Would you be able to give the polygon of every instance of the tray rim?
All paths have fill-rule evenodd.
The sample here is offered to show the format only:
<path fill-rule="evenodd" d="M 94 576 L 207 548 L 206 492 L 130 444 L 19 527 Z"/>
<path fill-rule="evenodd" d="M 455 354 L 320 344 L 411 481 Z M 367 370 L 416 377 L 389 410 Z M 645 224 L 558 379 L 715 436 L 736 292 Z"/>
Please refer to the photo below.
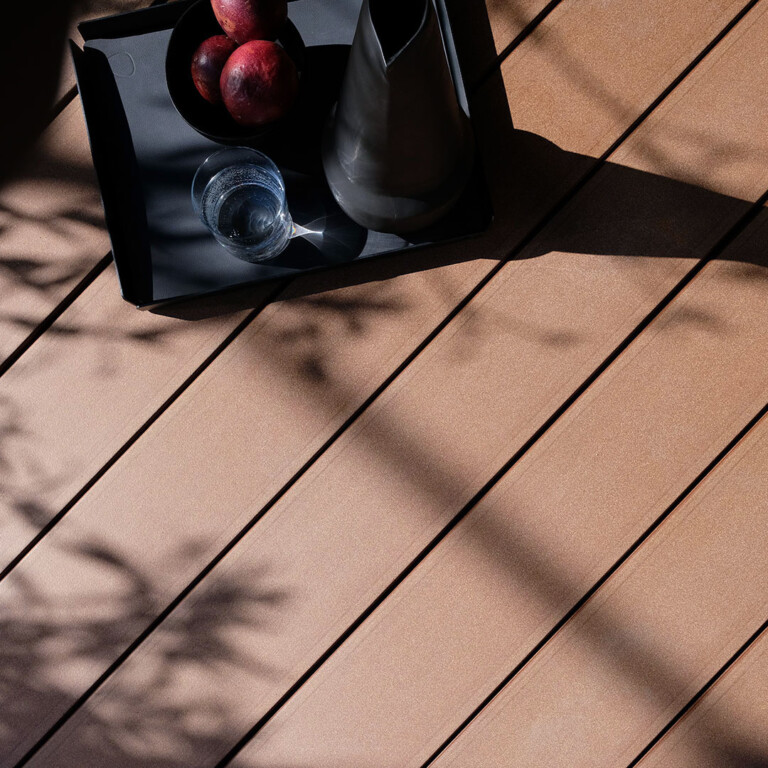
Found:
<path fill-rule="evenodd" d="M 87 93 L 90 89 L 81 85 L 89 80 L 84 59 L 88 48 L 87 43 L 95 39 L 114 39 L 170 29 L 178 18 L 197 0 L 155 0 L 149 7 L 109 15 L 81 22 L 77 27 L 83 39 L 83 47 L 70 38 L 69 45 L 95 169 L 122 298 L 140 309 L 149 309 L 204 298 L 208 298 L 260 284 L 274 284 L 302 275 L 338 269 L 341 265 L 328 264 L 309 267 L 287 274 L 246 280 L 213 289 L 180 294 L 159 299 L 153 298 L 146 300 L 135 295 L 131 277 L 136 278 L 128 253 L 123 256 L 124 244 L 116 239 L 113 230 L 122 226 L 127 216 L 124 208 L 105 201 L 104 189 L 113 186 L 107 174 L 108 161 L 104 159 L 105 152 L 99 151 L 100 140 L 93 141 L 97 133 L 94 127 L 100 121 L 92 119 L 96 109 Z M 494 220 L 495 214 L 473 127 L 476 160 L 473 172 L 483 196 L 481 203 L 483 222 L 480 227 L 469 232 L 423 243 L 411 243 L 403 247 L 372 254 L 346 262 L 344 265 L 394 256 L 398 254 L 461 241 L 479 236 L 489 228 Z M 447 60 L 459 104 L 471 120 L 468 97 L 445 0 L 427 0 L 435 5 Z"/>

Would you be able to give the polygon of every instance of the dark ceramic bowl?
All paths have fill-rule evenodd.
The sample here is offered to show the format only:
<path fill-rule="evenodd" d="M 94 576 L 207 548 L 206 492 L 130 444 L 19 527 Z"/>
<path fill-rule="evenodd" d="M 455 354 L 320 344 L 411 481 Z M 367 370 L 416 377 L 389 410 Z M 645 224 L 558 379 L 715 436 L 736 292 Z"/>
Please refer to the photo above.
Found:
<path fill-rule="evenodd" d="M 296 111 L 296 104 L 284 118 L 261 127 L 248 127 L 239 125 L 230 115 L 222 104 L 211 105 L 198 92 L 193 82 L 190 69 L 193 55 L 200 43 L 211 36 L 224 34 L 215 17 L 209 0 L 198 0 L 185 11 L 176 24 L 170 38 L 166 55 L 166 77 L 169 93 L 174 106 L 187 123 L 204 136 L 219 143 L 231 145 L 253 144 L 286 123 Z M 305 51 L 304 43 L 297 29 L 289 19 L 277 40 L 293 60 L 299 73 L 299 91 L 296 102 L 301 98 Z"/>

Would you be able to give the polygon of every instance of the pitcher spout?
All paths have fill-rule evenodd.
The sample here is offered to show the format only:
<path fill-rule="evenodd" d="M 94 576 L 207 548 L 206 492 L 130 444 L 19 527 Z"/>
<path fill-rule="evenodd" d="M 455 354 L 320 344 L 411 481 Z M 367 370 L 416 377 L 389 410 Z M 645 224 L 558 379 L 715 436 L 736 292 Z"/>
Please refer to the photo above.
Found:
<path fill-rule="evenodd" d="M 356 222 L 372 230 L 403 234 L 427 227 L 446 214 L 458 199 L 471 173 L 474 147 L 469 119 L 459 104 L 449 68 L 433 0 L 364 0 L 339 98 L 326 131 L 323 150 L 323 163 L 328 183 L 340 207 Z"/>

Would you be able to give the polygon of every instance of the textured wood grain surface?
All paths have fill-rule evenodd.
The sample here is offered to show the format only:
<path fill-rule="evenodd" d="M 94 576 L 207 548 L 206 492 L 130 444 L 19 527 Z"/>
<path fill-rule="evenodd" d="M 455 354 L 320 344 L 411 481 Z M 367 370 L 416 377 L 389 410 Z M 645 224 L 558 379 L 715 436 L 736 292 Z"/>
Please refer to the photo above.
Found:
<path fill-rule="evenodd" d="M 514 451 L 691 266 L 690 258 L 707 250 L 748 207 L 739 200 L 613 165 L 605 168 L 533 245 L 527 257 L 509 266 L 343 436 L 246 539 L 205 582 L 200 596 L 168 619 L 146 645 L 40 755 L 39 760 L 83 760 L 82 744 L 76 736 L 85 721 L 95 720 L 115 734 L 122 733 L 121 713 L 111 702 L 146 695 L 146 669 L 163 669 L 172 647 L 189 631 L 191 645 L 208 648 L 207 610 L 224 593 L 245 612 L 231 629 L 235 642 L 221 625 L 214 631 L 216 642 L 238 650 L 229 675 L 217 666 L 209 676 L 203 654 L 177 669 L 179 680 L 157 690 L 156 707 L 225 713 L 221 727 L 197 741 L 196 752 L 212 763 L 326 648 Z M 189 563 L 206 547 L 221 544 L 225 507 L 243 511 L 243 493 L 257 494 L 268 478 L 260 461 L 247 477 L 235 464 L 244 460 L 230 451 L 229 475 L 214 481 L 204 453 L 179 455 L 179 445 L 202 443 L 202 431 L 217 423 L 232 446 L 260 439 L 256 421 L 249 424 L 244 380 L 254 386 L 267 359 L 258 346 L 272 315 L 283 318 L 289 302 L 268 310 L 213 364 L 169 414 L 117 466 L 42 543 L 20 570 L 28 581 L 48 582 L 45 571 L 67 574 L 58 584 L 78 584 L 83 558 L 61 557 L 55 550 L 66 534 L 84 542 L 104 509 L 113 521 L 129 513 L 119 511 L 120 495 L 163 465 L 163 456 L 175 455 L 183 474 L 166 496 L 170 504 L 151 504 L 152 490 L 130 510 L 163 508 L 162 520 L 144 515 L 146 536 L 122 536 L 121 558 L 163 594 L 172 595 Z M 417 760 L 421 752 L 407 753 L 415 742 L 424 751 L 432 712 L 411 718 L 412 741 L 394 729 L 380 738 L 369 713 L 346 696 L 362 720 L 342 721 L 344 708 L 337 704 L 323 712 L 356 734 L 365 722 L 368 760 L 392 759 L 396 743 L 402 745 L 398 759 Z M 551 238 L 595 237 L 596 222 L 607 223 L 611 232 L 624 222 L 614 248 L 593 254 L 575 248 L 552 251 Z M 697 122 L 713 104 L 694 87 L 669 113 L 669 120 Z M 299 740 L 330 752 L 313 760 L 363 760 L 361 752 L 343 752 L 356 737 Z M 160 573 L 159 564 L 169 562 L 168 531 L 183 528 L 193 555 L 180 559 L 172 575 Z M 743 197 L 755 197 L 766 183 L 760 163 L 741 179 Z M 740 57 L 747 48 L 751 17 L 724 44 Z M 472 700 L 463 695 L 442 722 L 444 738 Z M 674 203 L 677 228 L 659 236 L 659 228 Z M 200 508 L 223 503 L 214 529 Z M 666 122 L 660 118 L 653 130 L 637 141 L 647 142 L 664 133 Z M 742 134 L 742 124 L 725 123 L 721 139 Z M 273 389 L 253 400 L 280 403 L 279 391 Z M 401 653 L 404 676 L 423 682 Z M 393 686 L 393 699 L 376 698 L 395 712 L 401 703 Z M 280 411 L 282 433 L 295 403 Z M 642 210 L 636 207 L 644 189 L 652 190 Z M 384 664 L 374 673 L 388 675 L 394 667 Z M 307 413 L 297 418 L 308 436 Z M 120 750 L 105 750 L 110 760 L 119 759 Z M 714 173 L 709 184 L 716 190 L 722 183 Z M 125 623 L 127 638 L 140 625 Z M 640 252 L 617 250 L 630 242 Z M 440 693 L 448 708 L 457 700 Z M 56 602 L 67 603 L 65 585 Z M 627 209 L 641 214 L 636 221 L 626 215 Z M 108 602 L 114 586 L 100 592 Z M 290 720 L 301 733 L 302 718 Z M 359 374 L 350 366 L 345 381 Z M 557 339 L 566 329 L 574 338 Z M 380 664 L 382 645 L 373 654 Z M 275 387 L 285 378 L 272 375 Z"/>
<path fill-rule="evenodd" d="M 404 765 L 420 766 L 537 645 L 581 598 L 646 531 L 768 400 L 762 357 L 768 350 L 765 282 L 746 277 L 767 267 L 761 247 L 766 234 L 765 221 L 729 253 L 746 261 L 710 264 L 694 282 L 553 427 L 302 689 L 246 753 L 254 765 L 281 764 L 300 742 L 309 765 L 351 764 L 364 758 L 357 735 L 363 729 L 369 735 L 364 748 L 372 763 L 391 758 Z M 230 683 L 210 694 L 237 712 L 239 705 Z M 153 654 L 149 648 L 126 665 L 119 675 L 136 674 Z M 215 572 L 201 588 L 201 598 L 217 584 Z M 201 689 L 190 683 L 188 702 L 196 701 Z M 255 542 L 244 563 L 259 550 Z M 608 625 L 603 633 L 609 638 L 615 627 Z"/>
<path fill-rule="evenodd" d="M 38 141 L 31 157 L 20 174 L 0 187 L 0 363 L 13 352 L 81 279 L 103 259 L 109 250 L 109 242 L 104 226 L 102 209 L 88 145 L 86 129 L 79 102 L 70 104 Z"/>
<path fill-rule="evenodd" d="M 678 498 L 768 401 L 762 362 L 766 354 L 765 212 L 703 269 L 701 262 L 768 187 L 765 72 L 766 0 L 762 0 L 702 61 L 703 51 L 743 6 L 744 0 L 666 2 L 493 0 L 486 6 L 452 3 L 465 75 L 483 84 L 472 99 L 476 125 L 497 214 L 492 230 L 472 241 L 296 280 L 263 310 L 278 285 L 159 314 L 138 313 L 120 301 L 112 269 L 101 271 L 107 250 L 78 102 L 54 120 L 23 176 L 3 190 L 0 239 L 2 355 L 12 355 L 82 279 L 84 291 L 6 372 L 1 381 L 0 566 L 12 568 L 0 584 L 0 765 L 12 766 L 32 748 L 34 766 L 213 766 L 248 733 L 232 766 L 420 766 L 450 738 L 436 765 L 628 765 L 766 618 L 764 424 L 760 422 L 678 507 Z M 640 763 L 743 766 L 764 758 L 759 740 L 750 741 L 707 707 L 758 650 L 749 652 Z M 690 276 L 691 281 L 630 344 L 638 325 Z M 667 511 L 669 516 L 615 572 L 608 570 Z M 561 628 L 557 627 L 608 571 L 611 576 Z M 695 745 L 678 736 L 688 722 L 705 734 Z M 249 730 L 273 708 L 277 712 L 253 737 Z M 609 161 L 577 192 L 604 153 Z M 540 641 L 543 649 L 511 676 Z M 678 83 L 649 115 L 648 107 Z"/>
<path fill-rule="evenodd" d="M 759 424 L 659 529 L 536 656 L 433 765 L 438 766 L 505 766 L 511 763 L 586 766 L 628 765 L 635 756 L 762 623 L 768 612 L 768 538 L 765 525 L 768 512 L 768 490 L 764 478 L 768 447 L 765 423 Z M 558 738 L 545 737 L 555 731 Z"/>
<path fill-rule="evenodd" d="M 764 633 L 749 647 L 683 719 L 677 723 L 638 765 L 644 768 L 694 768 L 739 768 L 764 766 L 768 758 L 768 700 L 765 695 L 768 688 L 768 633 Z"/>

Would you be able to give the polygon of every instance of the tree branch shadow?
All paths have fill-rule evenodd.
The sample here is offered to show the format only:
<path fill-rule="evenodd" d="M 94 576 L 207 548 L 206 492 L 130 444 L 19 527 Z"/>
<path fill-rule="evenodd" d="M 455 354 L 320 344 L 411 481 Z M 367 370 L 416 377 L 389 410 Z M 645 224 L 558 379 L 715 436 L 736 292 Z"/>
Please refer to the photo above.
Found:
<path fill-rule="evenodd" d="M 276 580 L 265 564 L 244 575 L 236 573 L 222 579 L 187 611 L 164 622 L 154 637 L 153 667 L 145 670 L 141 684 L 130 688 L 106 684 L 98 696 L 108 696 L 109 729 L 97 715 L 88 718 L 76 739 L 68 742 L 65 755 L 83 765 L 149 765 L 173 768 L 191 764 L 203 743 L 207 743 L 216 730 L 227 730 L 226 714 L 212 700 L 192 713 L 184 704 L 176 703 L 170 687 L 174 676 L 184 669 L 189 676 L 204 668 L 214 671 L 220 666 L 248 664 L 256 674 L 271 675 L 269 667 L 253 668 L 253 658 L 243 658 L 231 638 L 246 628 L 249 633 L 270 632 L 274 616 L 290 601 L 290 595 L 281 587 L 261 585 Z M 155 602 L 152 582 L 112 549 L 89 544 L 73 546 L 76 555 L 94 564 L 94 571 L 106 579 L 123 582 L 123 598 L 115 605 L 113 594 L 100 610 L 58 607 L 23 579 L 15 583 L 26 607 L 25 616 L 7 614 L 0 622 L 0 698 L 3 702 L 0 724 L 0 749 L 4 765 L 11 766 L 20 758 L 18 739 L 40 712 L 65 711 L 73 701 L 67 674 L 83 665 L 96 668 L 109 665 L 130 643 L 148 616 L 157 615 L 163 608 Z"/>

